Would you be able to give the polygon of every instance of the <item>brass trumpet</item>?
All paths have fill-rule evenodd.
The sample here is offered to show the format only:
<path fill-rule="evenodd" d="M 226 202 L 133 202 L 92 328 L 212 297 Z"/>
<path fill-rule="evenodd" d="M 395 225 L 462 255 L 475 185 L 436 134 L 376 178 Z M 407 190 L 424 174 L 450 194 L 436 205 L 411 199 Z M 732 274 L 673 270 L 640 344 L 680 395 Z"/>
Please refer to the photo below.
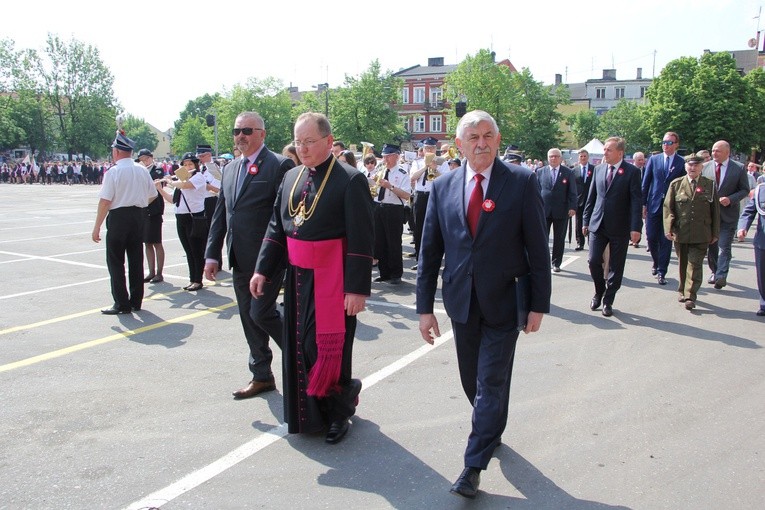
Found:
<path fill-rule="evenodd" d="M 426 154 L 424 159 L 427 170 L 426 176 L 426 180 L 431 181 L 435 179 L 439 175 L 436 166 L 440 164 L 437 160 L 441 159 L 443 164 L 443 158 L 438 157 L 432 153 Z"/>
<path fill-rule="evenodd" d="M 370 179 L 370 183 L 369 187 L 372 198 L 376 198 L 379 192 L 380 182 L 383 178 L 385 173 L 385 166 L 384 162 L 379 162 L 375 169 L 376 174 L 374 178 Z"/>

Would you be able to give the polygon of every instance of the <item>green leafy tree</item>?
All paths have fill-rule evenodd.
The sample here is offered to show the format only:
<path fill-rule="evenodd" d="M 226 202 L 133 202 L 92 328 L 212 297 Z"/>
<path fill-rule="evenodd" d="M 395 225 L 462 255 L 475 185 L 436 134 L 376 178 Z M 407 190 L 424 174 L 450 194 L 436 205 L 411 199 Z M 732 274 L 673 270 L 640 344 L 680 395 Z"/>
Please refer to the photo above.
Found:
<path fill-rule="evenodd" d="M 265 144 L 273 151 L 280 153 L 283 146 L 287 144 L 292 138 L 293 119 L 292 114 L 292 99 L 281 81 L 271 76 L 262 80 L 251 78 L 243 85 L 236 85 L 230 92 L 226 93 L 213 104 L 218 114 L 219 146 L 221 152 L 225 151 L 230 152 L 233 148 L 233 139 L 231 132 L 238 114 L 247 111 L 255 111 L 263 117 L 266 129 L 266 135 Z"/>
<path fill-rule="evenodd" d="M 578 146 L 582 146 L 586 144 L 595 137 L 598 130 L 600 120 L 595 111 L 588 109 L 577 112 L 566 119 L 567 124 L 571 127 L 574 137 Z"/>
<path fill-rule="evenodd" d="M 765 70 L 758 68 L 747 74 L 744 78 L 749 90 L 749 99 L 747 103 L 748 110 L 747 115 L 749 119 L 748 126 L 748 133 L 751 137 L 749 144 L 752 148 L 758 151 L 765 149 Z"/>
<path fill-rule="evenodd" d="M 648 103 L 646 121 L 653 142 L 658 145 L 664 132 L 672 130 L 679 133 L 683 147 L 693 150 L 711 147 L 716 140 L 725 139 L 737 150 L 748 150 L 751 143 L 749 108 L 750 95 L 746 82 L 736 68 L 735 60 L 728 52 L 704 54 L 700 59 L 685 57 L 670 62 L 647 90 Z"/>
<path fill-rule="evenodd" d="M 205 119 L 207 115 L 213 113 L 215 103 L 221 99 L 221 93 L 216 93 L 214 94 L 206 94 L 195 99 L 188 101 L 184 110 L 180 113 L 179 117 L 174 124 L 174 130 L 179 130 L 181 126 L 188 118 Z"/>
<path fill-rule="evenodd" d="M 404 81 L 393 76 L 391 71 L 382 71 L 378 60 L 373 60 L 367 69 L 357 77 L 346 76 L 343 87 L 330 91 L 329 112 L 332 125 L 334 138 L 347 144 L 354 143 L 360 147 L 362 141 L 370 142 L 379 148 L 385 143 L 395 142 L 400 143 L 405 139 L 406 134 L 397 112 L 392 105 L 401 97 L 400 91 Z"/>
<path fill-rule="evenodd" d="M 508 131 L 504 138 L 505 142 L 517 144 L 528 156 L 544 159 L 549 149 L 560 145 L 562 140 L 562 133 L 559 128 L 559 124 L 563 117 L 557 108 L 561 104 L 566 104 L 570 101 L 568 91 L 565 87 L 546 86 L 535 80 L 527 67 L 520 72 L 511 74 L 511 109 L 507 116 Z"/>
<path fill-rule="evenodd" d="M 97 48 L 72 39 L 68 43 L 63 41 L 57 36 L 49 34 L 44 52 L 33 56 L 36 75 L 39 77 L 42 96 L 55 117 L 59 145 L 70 155 L 80 153 L 103 157 L 108 151 L 108 146 L 113 138 L 115 127 L 114 118 L 118 105 L 113 92 L 113 76 L 101 59 Z"/>
<path fill-rule="evenodd" d="M 195 152 L 197 144 L 207 144 L 210 130 L 202 119 L 189 117 L 185 120 L 174 134 L 171 144 L 172 152 L 177 156 L 181 156 L 187 152 Z"/>
<path fill-rule="evenodd" d="M 467 56 L 445 79 L 445 96 L 452 107 L 462 100 L 466 102 L 467 111 L 482 110 L 492 115 L 497 122 L 499 129 L 504 141 L 509 142 L 516 133 L 511 123 L 511 118 L 515 104 L 513 81 L 508 67 L 495 64 L 493 56 L 489 50 L 483 49 L 473 56 Z M 453 109 L 449 113 L 447 119 L 448 131 L 454 132 L 458 121 L 456 113 Z"/>
<path fill-rule="evenodd" d="M 624 138 L 626 142 L 626 153 L 632 153 L 638 151 L 649 151 L 651 147 L 651 139 L 644 120 L 644 107 L 631 100 L 620 100 L 616 107 L 608 111 L 601 116 L 597 136 L 601 141 L 605 141 L 608 137 L 617 136 Z"/>
<path fill-rule="evenodd" d="M 159 141 L 155 133 L 151 129 L 144 119 L 133 116 L 129 114 L 125 116 L 124 129 L 128 137 L 130 137 L 136 143 L 136 150 L 146 148 L 153 152 L 156 148 Z"/>

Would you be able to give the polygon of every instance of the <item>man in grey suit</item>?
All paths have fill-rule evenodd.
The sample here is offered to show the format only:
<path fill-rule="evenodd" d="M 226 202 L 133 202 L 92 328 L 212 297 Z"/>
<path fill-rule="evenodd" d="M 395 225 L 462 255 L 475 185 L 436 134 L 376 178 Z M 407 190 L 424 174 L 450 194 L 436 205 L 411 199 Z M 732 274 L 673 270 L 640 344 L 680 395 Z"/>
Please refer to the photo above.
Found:
<path fill-rule="evenodd" d="M 730 159 L 730 146 L 727 141 L 721 140 L 714 144 L 712 150 L 713 167 L 714 172 L 713 179 L 716 184 L 720 207 L 720 232 L 719 239 L 716 243 L 710 244 L 707 255 L 708 265 L 713 274 L 709 278 L 708 282 L 714 284 L 715 289 L 721 289 L 727 285 L 727 278 L 731 257 L 731 248 L 739 217 L 741 201 L 748 196 L 750 190 L 746 171 L 741 164 Z"/>
<path fill-rule="evenodd" d="M 765 179 L 759 177 L 760 182 L 756 187 L 753 195 L 743 210 L 739 220 L 737 236 L 739 241 L 743 241 L 756 216 L 758 216 L 756 231 L 753 241 L 755 260 L 756 275 L 758 284 L 758 289 L 760 297 L 758 310 L 756 312 L 756 316 L 765 316 Z"/>
<path fill-rule="evenodd" d="M 250 350 L 249 363 L 252 379 L 247 385 L 233 393 L 236 399 L 252 398 L 262 392 L 275 390 L 275 381 L 271 370 L 272 352 L 269 346 L 269 336 L 281 347 L 283 321 L 275 305 L 286 268 L 285 264 L 264 287 L 264 296 L 256 301 L 252 297 L 249 286 L 264 235 L 272 214 L 277 191 L 287 170 L 295 166 L 292 160 L 270 151 L 263 145 L 266 134 L 264 120 L 255 112 L 243 112 L 238 115 L 232 132 L 236 148 L 241 151 L 242 157 L 234 160 L 224 167 L 218 201 L 212 218 L 205 255 L 206 259 L 204 270 L 206 279 L 213 280 L 219 268 L 217 259 L 225 237 L 229 264 L 232 269 L 233 283 L 241 321 Z"/>
<path fill-rule="evenodd" d="M 433 310 L 438 277 L 444 256 L 442 297 L 444 306 L 452 322 L 461 382 L 466 396 L 473 407 L 472 428 L 464 456 L 464 469 L 450 491 L 470 499 L 476 496 L 481 475 L 499 444 L 507 422 L 510 385 L 515 348 L 520 329 L 529 334 L 540 329 L 543 316 L 550 308 L 551 280 L 544 212 L 536 174 L 520 166 L 501 162 L 497 156 L 501 137 L 496 122 L 487 112 L 475 110 L 462 117 L 456 129 L 456 144 L 467 159 L 461 167 L 440 177 L 433 182 L 423 229 L 416 290 L 420 332 L 425 341 L 432 344 L 440 332 Z"/>
<path fill-rule="evenodd" d="M 548 238 L 551 226 L 553 231 L 553 241 L 551 261 L 554 272 L 559 272 L 564 250 L 566 228 L 569 220 L 576 213 L 577 201 L 577 189 L 574 176 L 571 170 L 562 164 L 562 155 L 560 149 L 553 148 L 548 151 L 548 165 L 537 170 L 537 176 L 539 183 L 546 217 Z"/>
<path fill-rule="evenodd" d="M 612 307 L 616 293 L 621 285 L 629 241 L 634 243 L 639 240 L 642 227 L 642 196 L 639 169 L 624 160 L 625 140 L 618 137 L 607 138 L 604 148 L 604 162 L 596 167 L 585 208 L 583 220 L 583 235 L 589 235 L 589 269 L 596 289 L 589 308 L 596 311 L 603 303 L 602 315 L 609 317 L 613 315 Z M 606 246 L 610 249 L 608 279 L 604 278 L 603 257 Z"/>

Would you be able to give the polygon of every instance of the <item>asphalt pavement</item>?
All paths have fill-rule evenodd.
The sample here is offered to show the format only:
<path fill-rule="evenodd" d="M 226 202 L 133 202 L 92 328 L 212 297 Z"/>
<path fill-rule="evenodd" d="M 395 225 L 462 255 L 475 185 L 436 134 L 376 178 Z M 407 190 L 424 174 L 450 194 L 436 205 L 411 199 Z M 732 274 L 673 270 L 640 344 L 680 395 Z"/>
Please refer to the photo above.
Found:
<path fill-rule="evenodd" d="M 403 285 L 376 284 L 360 319 L 354 350 L 354 373 L 365 383 L 349 435 L 338 445 L 325 444 L 323 435 L 289 435 L 282 423 L 280 352 L 274 345 L 277 390 L 246 401 L 234 401 L 230 393 L 249 381 L 246 347 L 227 269 L 198 292 L 182 291 L 189 279 L 170 206 L 165 214 L 166 281 L 147 285 L 143 310 L 132 315 L 102 316 L 98 310 L 111 305 L 104 246 L 90 241 L 99 187 L 81 186 L 0 185 L 0 437 L 0 509 L 292 509 L 353 508 L 376 509 L 757 509 L 765 507 L 765 319 L 754 316 L 758 306 L 751 239 L 735 244 L 728 286 L 719 291 L 704 283 L 696 310 L 689 312 L 676 301 L 677 267 L 673 256 L 667 286 L 656 285 L 646 247 L 630 248 L 625 277 L 610 319 L 588 309 L 593 290 L 586 262 L 587 253 L 567 244 L 562 272 L 553 275 L 552 309 L 538 334 L 521 335 L 516 353 L 507 430 L 473 502 L 449 494 L 449 487 L 461 471 L 471 409 L 460 387 L 450 324 L 438 301 L 442 336 L 433 348 L 421 341 L 414 309 L 414 259 L 406 258 Z M 406 234 L 403 250 L 413 251 Z"/>

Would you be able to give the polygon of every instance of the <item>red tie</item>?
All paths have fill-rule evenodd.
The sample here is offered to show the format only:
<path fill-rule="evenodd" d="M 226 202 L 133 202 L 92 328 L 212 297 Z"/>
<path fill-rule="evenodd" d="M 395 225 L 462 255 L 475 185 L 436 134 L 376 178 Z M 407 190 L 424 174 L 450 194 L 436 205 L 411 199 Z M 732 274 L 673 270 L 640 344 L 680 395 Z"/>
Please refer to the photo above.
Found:
<path fill-rule="evenodd" d="M 475 185 L 469 200 L 467 212 L 467 219 L 470 232 L 472 237 L 475 237 L 483 201 L 483 191 L 481 183 L 484 178 L 483 174 L 475 174 Z"/>
<path fill-rule="evenodd" d="M 721 171 L 721 163 L 717 163 L 716 169 L 715 171 L 716 187 L 719 188 Z"/>

